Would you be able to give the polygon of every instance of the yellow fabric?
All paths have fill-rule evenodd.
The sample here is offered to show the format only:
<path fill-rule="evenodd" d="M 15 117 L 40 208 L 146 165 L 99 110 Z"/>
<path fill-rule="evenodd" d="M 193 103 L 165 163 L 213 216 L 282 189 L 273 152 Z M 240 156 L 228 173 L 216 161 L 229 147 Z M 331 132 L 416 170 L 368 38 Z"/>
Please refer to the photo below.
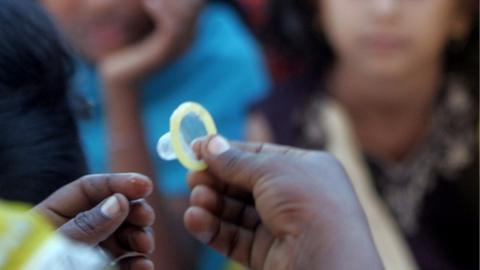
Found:
<path fill-rule="evenodd" d="M 28 261 L 31 257 L 46 241 L 52 235 L 54 231 L 50 224 L 37 214 L 28 211 L 29 207 L 19 204 L 0 202 L 0 252 L 2 257 L 4 257 L 4 261 L 0 263 L 0 269 L 9 270 L 16 270 L 21 269 Z M 10 245 L 6 243 L 13 243 L 14 241 L 15 245 Z"/>

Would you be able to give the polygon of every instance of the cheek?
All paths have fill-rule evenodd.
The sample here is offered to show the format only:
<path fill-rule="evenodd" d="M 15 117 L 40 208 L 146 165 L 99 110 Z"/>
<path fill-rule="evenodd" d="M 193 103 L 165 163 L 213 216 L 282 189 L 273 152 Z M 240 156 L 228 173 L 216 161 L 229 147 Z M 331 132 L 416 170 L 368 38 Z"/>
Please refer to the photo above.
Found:
<path fill-rule="evenodd" d="M 409 23 L 408 29 L 414 47 L 415 49 L 416 57 L 423 58 L 436 58 L 441 57 L 451 37 L 451 26 L 453 22 L 453 6 L 443 0 L 437 0 L 433 5 L 431 4 L 427 6 L 418 5 L 417 9 L 412 9 L 405 21 Z"/>
<path fill-rule="evenodd" d="M 348 57 L 349 52 L 355 49 L 355 41 L 356 37 L 360 31 L 361 19 L 358 12 L 354 12 L 359 7 L 355 7 L 356 1 L 336 0 L 324 0 L 319 5 L 319 12 L 316 13 L 321 15 L 316 18 L 315 24 L 318 31 L 323 33 L 327 41 L 338 56 L 344 56 Z"/>

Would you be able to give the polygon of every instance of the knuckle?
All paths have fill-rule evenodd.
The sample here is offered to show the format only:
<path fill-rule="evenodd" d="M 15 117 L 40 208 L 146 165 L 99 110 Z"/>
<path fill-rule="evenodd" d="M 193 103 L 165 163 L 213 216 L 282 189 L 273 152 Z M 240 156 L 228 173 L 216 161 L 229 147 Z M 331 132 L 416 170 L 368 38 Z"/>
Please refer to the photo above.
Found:
<path fill-rule="evenodd" d="M 233 170 L 237 169 L 240 165 L 240 160 L 241 162 L 242 157 L 240 153 L 233 153 L 235 154 L 228 155 L 225 160 L 225 168 L 229 170 Z"/>
<path fill-rule="evenodd" d="M 79 214 L 74 218 L 74 223 L 76 227 L 80 230 L 80 232 L 86 235 L 87 236 L 95 236 L 98 231 L 97 226 L 94 225 L 95 219 L 95 215 L 89 212 L 83 212 Z"/>

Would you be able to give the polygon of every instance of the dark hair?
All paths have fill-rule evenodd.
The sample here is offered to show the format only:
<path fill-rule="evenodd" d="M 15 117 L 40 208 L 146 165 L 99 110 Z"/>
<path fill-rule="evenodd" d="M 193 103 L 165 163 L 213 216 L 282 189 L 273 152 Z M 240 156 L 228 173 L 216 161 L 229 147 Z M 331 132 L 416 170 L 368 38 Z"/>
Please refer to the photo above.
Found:
<path fill-rule="evenodd" d="M 72 62 L 66 48 L 53 24 L 40 6 L 33 1 L 11 0 L 0 0 L 0 198 L 33 203 L 37 203 L 57 189 L 86 173 L 86 165 L 80 146 L 76 127 L 67 100 L 68 81 L 72 71 Z"/>
<path fill-rule="evenodd" d="M 315 29 L 313 21 L 317 10 L 314 0 L 271 0 L 269 7 L 268 21 L 264 35 L 265 41 L 291 59 L 299 59 L 311 67 L 315 67 L 315 70 L 321 70 L 331 63 L 333 56 L 332 50 L 322 34 Z M 455 73 L 463 77 L 474 95 L 478 97 L 478 43 L 479 39 L 478 12 L 478 1 L 468 0 L 463 0 L 467 6 L 466 9 L 471 12 L 472 22 L 471 30 L 465 43 L 463 44 L 453 44 L 447 48 L 445 60 L 447 71 Z M 282 46 L 274 46 L 278 44 Z"/>

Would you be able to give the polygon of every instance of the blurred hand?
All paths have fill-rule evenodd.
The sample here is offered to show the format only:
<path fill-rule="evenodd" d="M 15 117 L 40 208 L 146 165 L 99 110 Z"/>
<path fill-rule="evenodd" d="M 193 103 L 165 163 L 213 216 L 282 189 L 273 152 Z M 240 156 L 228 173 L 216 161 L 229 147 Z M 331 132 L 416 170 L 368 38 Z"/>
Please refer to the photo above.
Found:
<path fill-rule="evenodd" d="M 130 46 L 112 54 L 99 63 L 100 71 L 105 84 L 122 86 L 129 85 L 135 85 L 139 83 L 150 73 L 162 67 L 173 58 L 177 56 L 187 48 L 195 32 L 196 20 L 205 0 L 142 0 L 145 9 L 152 19 L 155 24 L 155 28 L 151 34 L 138 43 Z"/>
<path fill-rule="evenodd" d="M 143 199 L 152 192 L 152 183 L 145 175 L 133 174 L 127 174 L 90 175 L 83 177 L 63 187 L 35 207 L 34 210 L 38 212 L 47 218 L 58 227 L 58 231 L 71 239 L 94 246 L 99 245 L 115 257 L 123 256 L 128 252 L 134 252 L 144 254 L 150 254 L 154 248 L 152 232 L 150 228 L 154 221 L 154 214 L 152 209 Z M 120 269 L 130 269 L 134 270 L 153 269 L 153 263 L 144 256 L 127 257 L 119 262 Z"/>
<path fill-rule="evenodd" d="M 293 148 L 263 144 L 229 143 L 220 136 L 200 140 L 194 144 L 194 150 L 209 166 L 207 171 L 189 173 L 188 182 L 192 191 L 190 199 L 192 205 L 186 212 L 184 218 L 186 227 L 196 238 L 235 260 L 252 269 L 276 270 L 281 269 L 381 269 L 382 265 L 372 240 L 366 220 L 357 200 L 348 178 L 341 166 L 335 159 L 323 152 L 305 151 Z"/>

